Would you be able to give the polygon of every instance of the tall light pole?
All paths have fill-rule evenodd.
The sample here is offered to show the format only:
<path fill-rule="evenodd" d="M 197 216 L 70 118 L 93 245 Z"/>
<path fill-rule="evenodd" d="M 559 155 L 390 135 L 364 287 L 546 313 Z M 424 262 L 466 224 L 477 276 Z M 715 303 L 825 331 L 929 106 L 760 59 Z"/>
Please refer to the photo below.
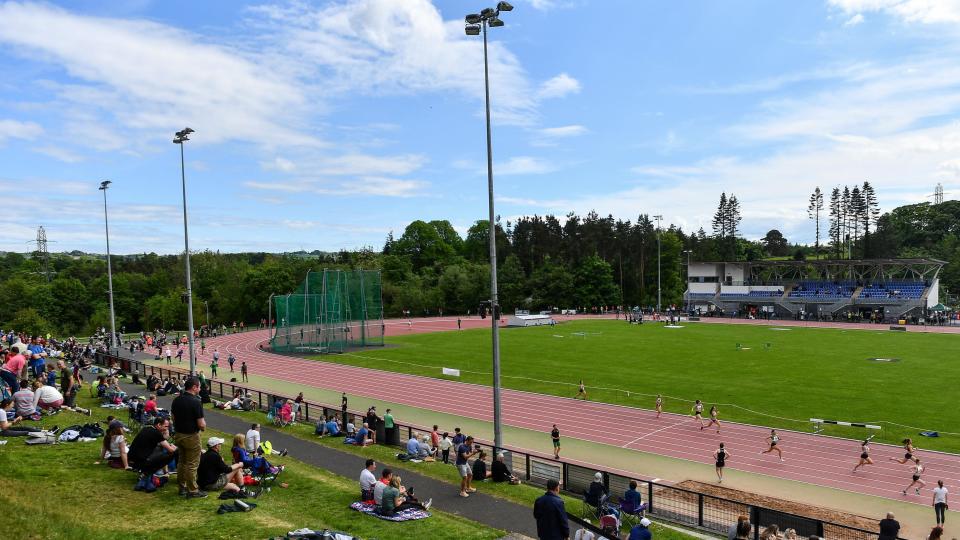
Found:
<path fill-rule="evenodd" d="M 654 218 L 657 222 L 657 235 L 658 257 L 658 264 L 657 268 L 658 272 L 657 289 L 657 313 L 661 313 L 661 238 L 660 238 L 662 215 L 655 215 Z"/>
<path fill-rule="evenodd" d="M 107 189 L 112 182 L 109 180 L 103 180 L 98 189 L 103 192 L 104 198 L 104 212 L 105 222 L 106 244 L 108 275 L 108 288 L 110 311 L 111 334 L 110 339 L 110 349 L 113 353 L 117 346 L 116 341 L 115 320 L 114 299 L 112 285 L 112 269 L 109 242 L 109 232 L 107 208 Z"/>
<path fill-rule="evenodd" d="M 687 264 L 686 279 L 687 283 L 686 286 L 687 294 L 686 310 L 689 314 L 690 308 L 690 301 L 689 297 L 690 285 L 690 257 L 693 250 L 685 250 L 683 251 L 687 256 Z"/>
<path fill-rule="evenodd" d="M 494 199 L 493 186 L 492 143 L 490 112 L 490 101 L 487 34 L 487 27 L 500 27 L 505 24 L 499 18 L 500 11 L 512 11 L 513 5 L 501 0 L 495 8 L 485 8 L 478 14 L 470 14 L 465 17 L 465 31 L 467 35 L 479 35 L 482 31 L 483 39 L 487 156 L 490 272 L 491 277 L 490 290 L 491 321 L 492 331 L 493 391 L 494 407 L 494 452 L 503 448 L 502 433 L 500 373 L 499 328 L 499 312 L 497 284 L 497 268 Z"/>
<path fill-rule="evenodd" d="M 181 161 L 181 171 L 183 206 L 183 217 L 184 227 L 186 290 L 188 330 L 189 364 L 189 369 L 191 376 L 195 374 L 196 370 L 194 344 L 194 328 L 192 304 L 191 270 L 190 267 L 190 254 L 188 236 L 188 227 L 187 204 L 185 181 L 184 150 L 184 142 L 189 140 L 189 135 L 195 131 L 188 127 L 176 132 L 172 143 L 180 145 Z"/>

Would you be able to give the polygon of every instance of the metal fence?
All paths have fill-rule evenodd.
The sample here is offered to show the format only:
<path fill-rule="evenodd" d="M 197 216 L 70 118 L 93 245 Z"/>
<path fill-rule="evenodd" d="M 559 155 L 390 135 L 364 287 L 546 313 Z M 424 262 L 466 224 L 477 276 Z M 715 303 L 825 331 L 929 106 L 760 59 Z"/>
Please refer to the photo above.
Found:
<path fill-rule="evenodd" d="M 647 480 L 602 469 L 554 459 L 550 456 L 527 452 L 506 447 L 505 464 L 517 476 L 534 485 L 543 486 L 551 479 L 557 480 L 566 494 L 582 498 L 598 471 L 602 474 L 603 482 L 614 503 L 619 499 L 614 495 L 626 491 L 631 480 L 636 480 L 648 508 L 645 515 L 721 535 L 726 535 L 730 526 L 736 523 L 740 515 L 747 515 L 753 525 L 753 539 L 757 540 L 763 528 L 776 524 L 781 531 L 792 527 L 802 539 L 814 535 L 829 540 L 875 540 L 879 533 L 841 524 L 792 514 Z M 98 353 L 96 359 L 99 365 L 118 365 L 121 370 L 145 377 L 151 374 L 164 378 L 172 375 L 181 376 L 187 373 L 185 369 L 151 365 L 135 360 Z M 257 407 L 265 412 L 280 395 L 238 382 L 207 379 L 212 396 L 232 398 L 237 389 L 241 389 L 256 397 Z M 341 415 L 340 408 L 305 400 L 300 406 L 304 419 L 308 422 Z M 396 423 L 398 434 L 408 439 L 415 433 L 429 433 L 429 427 Z M 348 411 L 348 419 L 356 425 L 364 422 L 364 412 Z M 476 441 L 486 452 L 489 466 L 494 453 L 491 443 Z"/>

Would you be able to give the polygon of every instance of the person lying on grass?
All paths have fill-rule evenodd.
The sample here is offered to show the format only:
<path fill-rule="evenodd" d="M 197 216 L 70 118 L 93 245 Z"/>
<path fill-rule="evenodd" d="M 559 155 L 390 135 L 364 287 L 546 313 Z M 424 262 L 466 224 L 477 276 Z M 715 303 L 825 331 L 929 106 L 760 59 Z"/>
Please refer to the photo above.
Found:
<path fill-rule="evenodd" d="M 26 436 L 30 433 L 39 433 L 44 431 L 44 430 L 30 426 L 21 425 L 23 418 L 17 415 L 12 419 L 8 419 L 8 414 L 13 408 L 13 400 L 9 398 L 0 401 L 0 436 L 9 437 L 13 437 Z"/>
<path fill-rule="evenodd" d="M 203 491 L 218 491 L 222 490 L 239 494 L 243 485 L 243 463 L 226 464 L 219 453 L 225 439 L 217 437 L 210 437 L 207 444 L 208 449 L 201 457 L 197 472 L 197 483 Z"/>

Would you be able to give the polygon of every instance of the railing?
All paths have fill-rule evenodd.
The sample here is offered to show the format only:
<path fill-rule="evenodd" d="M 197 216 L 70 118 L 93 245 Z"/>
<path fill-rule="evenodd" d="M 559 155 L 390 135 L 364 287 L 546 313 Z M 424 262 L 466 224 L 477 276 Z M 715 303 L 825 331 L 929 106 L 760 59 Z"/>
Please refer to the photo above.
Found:
<path fill-rule="evenodd" d="M 603 483 L 609 494 L 625 493 L 631 480 L 636 480 L 648 506 L 646 515 L 690 527 L 701 529 L 724 536 L 741 515 L 747 515 L 754 526 L 753 539 L 758 540 L 761 529 L 776 523 L 782 531 L 792 527 L 800 537 L 818 536 L 827 540 L 875 540 L 878 533 L 823 520 L 796 515 L 638 478 L 610 470 L 603 470 L 593 465 L 553 459 L 552 455 L 533 453 L 511 448 L 504 448 L 506 466 L 529 484 L 545 486 L 549 479 L 557 480 L 566 494 L 582 498 L 597 472 L 602 473 Z M 95 360 L 98 364 L 111 366 L 117 363 L 122 371 L 137 374 L 144 378 L 151 374 L 164 378 L 173 375 L 179 376 L 188 373 L 185 369 L 145 364 L 138 360 L 98 353 Z M 244 383 L 207 379 L 211 394 L 231 399 L 238 388 L 257 397 L 256 402 L 259 409 L 266 411 L 275 399 L 281 399 L 277 393 L 256 388 Z M 304 420 L 308 422 L 342 414 L 341 409 L 324 404 L 306 401 L 300 405 Z M 397 435 L 405 434 L 408 440 L 415 432 L 429 433 L 429 427 L 396 423 Z M 357 425 L 365 421 L 363 413 L 347 410 L 348 419 Z M 492 459 L 495 453 L 492 445 L 488 442 L 476 441 L 479 446 L 487 450 L 488 459 Z M 397 447 L 404 446 L 401 440 Z"/>

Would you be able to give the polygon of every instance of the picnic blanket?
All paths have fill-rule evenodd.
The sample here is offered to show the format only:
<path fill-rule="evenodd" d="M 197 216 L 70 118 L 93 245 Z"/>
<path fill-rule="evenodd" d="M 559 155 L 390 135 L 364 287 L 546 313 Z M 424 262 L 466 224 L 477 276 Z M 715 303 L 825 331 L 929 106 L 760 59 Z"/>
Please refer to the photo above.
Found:
<path fill-rule="evenodd" d="M 376 517 L 380 519 L 397 522 L 424 519 L 430 517 L 430 513 L 426 511 L 418 509 L 409 509 L 398 512 L 391 516 L 382 515 L 376 512 L 376 505 L 371 503 L 355 502 L 349 506 L 353 509 L 368 515 Z"/>

